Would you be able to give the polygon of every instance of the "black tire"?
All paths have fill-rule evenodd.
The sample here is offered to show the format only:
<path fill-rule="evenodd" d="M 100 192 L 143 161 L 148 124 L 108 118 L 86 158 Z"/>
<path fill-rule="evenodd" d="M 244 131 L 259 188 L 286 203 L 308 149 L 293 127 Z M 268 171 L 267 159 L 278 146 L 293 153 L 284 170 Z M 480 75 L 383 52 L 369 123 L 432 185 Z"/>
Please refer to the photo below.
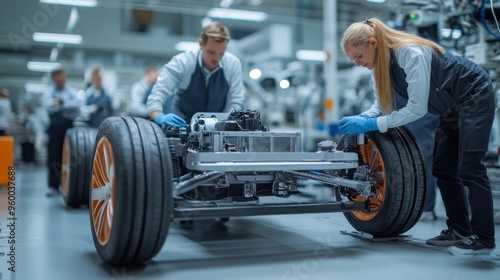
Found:
<path fill-rule="evenodd" d="M 99 257 L 106 263 L 110 265 L 121 265 L 144 262 L 154 257 L 164 244 L 172 218 L 173 207 L 172 188 L 172 166 L 168 143 L 160 128 L 152 122 L 140 118 L 120 117 L 110 117 L 101 124 L 96 140 L 92 177 L 90 209 L 90 215 L 93 239 Z"/>
<path fill-rule="evenodd" d="M 416 138 L 414 136 L 409 129 L 403 126 L 396 128 L 400 133 L 410 153 L 411 164 L 405 166 L 412 168 L 414 183 L 413 187 L 414 195 L 413 204 L 411 208 L 412 210 L 405 224 L 403 224 L 399 232 L 404 233 L 413 227 L 418 221 L 423 213 L 426 194 L 427 194 L 427 182 L 428 184 L 427 175 L 428 177 L 425 158 Z"/>
<path fill-rule="evenodd" d="M 97 130 L 98 129 L 83 127 L 77 127 L 66 130 L 63 148 L 61 180 L 61 195 L 65 204 L 70 207 L 76 208 L 84 205 L 88 205 L 92 162 L 94 151 L 93 152 Z"/>
<path fill-rule="evenodd" d="M 378 197 L 369 199 L 370 211 L 364 211 L 344 212 L 346 219 L 356 230 L 370 234 L 376 237 L 390 237 L 400 235 L 415 225 L 423 210 L 423 205 L 426 189 L 425 163 L 421 152 L 415 138 L 404 128 L 389 129 L 387 133 L 370 132 L 365 135 L 365 145 L 358 145 L 357 150 L 361 164 L 367 164 L 372 175 L 377 179 L 375 185 Z M 350 199 L 360 201 L 367 201 L 360 196 L 351 196 Z M 344 137 L 339 140 L 339 149 L 343 149 Z"/>

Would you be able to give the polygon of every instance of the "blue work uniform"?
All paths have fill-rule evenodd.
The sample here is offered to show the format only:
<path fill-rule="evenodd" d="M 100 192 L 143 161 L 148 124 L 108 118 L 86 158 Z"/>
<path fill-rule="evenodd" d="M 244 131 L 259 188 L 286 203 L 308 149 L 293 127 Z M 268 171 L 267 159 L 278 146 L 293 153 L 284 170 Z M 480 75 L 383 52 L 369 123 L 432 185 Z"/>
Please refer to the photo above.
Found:
<path fill-rule="evenodd" d="M 95 128 L 99 128 L 100 124 L 104 121 L 105 118 L 112 116 L 113 112 L 112 103 L 111 99 L 106 93 L 104 89 L 97 89 L 91 86 L 87 91 L 87 97 L 84 105 L 96 105 L 96 111 L 90 114 L 89 121 L 89 126 Z"/>

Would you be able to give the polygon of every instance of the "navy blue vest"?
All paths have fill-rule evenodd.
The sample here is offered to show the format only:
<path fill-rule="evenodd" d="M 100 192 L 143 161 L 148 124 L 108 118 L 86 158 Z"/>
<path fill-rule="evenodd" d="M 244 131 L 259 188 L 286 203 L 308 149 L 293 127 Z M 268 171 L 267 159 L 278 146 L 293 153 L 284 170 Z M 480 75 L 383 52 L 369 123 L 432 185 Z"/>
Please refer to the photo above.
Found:
<path fill-rule="evenodd" d="M 443 55 L 437 52 L 432 54 L 431 71 L 431 78 L 429 91 L 428 112 L 441 115 L 450 110 L 457 109 L 470 97 L 479 92 L 486 90 L 492 85 L 489 76 L 486 71 L 479 66 L 467 59 L 447 52 Z M 390 55 L 390 74 L 393 85 L 393 90 L 399 95 L 408 100 L 406 76 L 405 71 L 397 64 L 395 54 L 391 50 Z"/>
<path fill-rule="evenodd" d="M 225 78 L 224 73 L 222 68 L 212 74 L 207 85 L 205 83 L 205 78 L 198 62 L 191 77 L 190 83 L 185 90 L 181 90 L 175 95 L 173 108 L 175 113 L 184 119 L 189 123 L 192 116 L 198 112 L 223 112 L 226 103 L 226 99 L 229 89 L 229 85 Z"/>

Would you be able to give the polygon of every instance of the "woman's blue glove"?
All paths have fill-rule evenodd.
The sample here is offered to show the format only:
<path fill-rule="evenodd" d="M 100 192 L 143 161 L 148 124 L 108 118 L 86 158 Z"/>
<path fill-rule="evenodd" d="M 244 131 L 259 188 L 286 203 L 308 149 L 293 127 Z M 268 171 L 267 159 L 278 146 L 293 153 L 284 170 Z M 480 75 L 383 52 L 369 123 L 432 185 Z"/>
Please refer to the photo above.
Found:
<path fill-rule="evenodd" d="M 376 118 L 368 118 L 360 116 L 350 116 L 348 117 L 343 117 L 338 123 L 339 128 L 342 134 L 348 135 L 357 134 L 363 133 L 371 131 L 378 130 L 378 126 L 377 123 Z"/>
<path fill-rule="evenodd" d="M 178 115 L 171 113 L 167 114 L 160 114 L 155 117 L 155 123 L 161 126 L 162 125 L 164 124 L 168 126 L 175 126 L 179 127 L 187 125 L 186 124 L 185 120 L 178 116 Z"/>

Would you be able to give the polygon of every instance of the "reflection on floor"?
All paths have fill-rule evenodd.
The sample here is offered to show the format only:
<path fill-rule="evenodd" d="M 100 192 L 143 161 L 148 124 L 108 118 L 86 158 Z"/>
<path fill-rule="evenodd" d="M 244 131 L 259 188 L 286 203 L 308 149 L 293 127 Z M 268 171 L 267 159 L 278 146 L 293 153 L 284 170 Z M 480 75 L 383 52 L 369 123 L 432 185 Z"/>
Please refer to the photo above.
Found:
<path fill-rule="evenodd" d="M 64 207 L 60 197 L 46 197 L 46 170 L 41 167 L 30 170 L 18 170 L 16 181 L 15 267 L 16 273 L 9 272 L 8 237 L 6 203 L 8 194 L 5 188 L 0 189 L 2 215 L 0 219 L 0 279 L 30 280 L 35 279 L 249 279 L 438 279 L 500 279 L 500 260 L 491 258 L 480 260 L 462 260 L 448 254 L 445 248 L 438 248 L 425 245 L 425 240 L 439 233 L 445 226 L 442 207 L 438 209 L 439 220 L 431 222 L 420 222 L 406 234 L 411 235 L 408 241 L 372 242 L 341 233 L 354 231 L 341 213 L 267 216 L 232 218 L 226 224 L 216 220 L 198 220 L 189 226 L 182 226 L 177 222 L 172 224 L 166 243 L 154 259 L 141 265 L 130 267 L 111 267 L 102 263 L 96 254 L 91 235 L 88 208 L 68 209 Z M 500 240 L 500 225 L 496 224 L 497 240 Z"/>

